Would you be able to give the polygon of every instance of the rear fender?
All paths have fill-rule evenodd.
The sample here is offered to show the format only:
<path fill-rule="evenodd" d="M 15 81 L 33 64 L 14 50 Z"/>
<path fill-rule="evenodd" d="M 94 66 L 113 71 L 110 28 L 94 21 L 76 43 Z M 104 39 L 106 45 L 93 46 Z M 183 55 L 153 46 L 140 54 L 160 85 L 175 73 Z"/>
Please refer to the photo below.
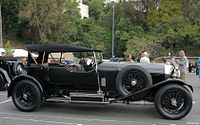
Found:
<path fill-rule="evenodd" d="M 41 93 L 42 94 L 43 94 L 43 90 L 44 91 L 42 86 L 40 82 L 38 80 L 31 76 L 27 75 L 22 75 L 15 77 L 12 82 L 11 81 L 9 85 L 8 83 L 8 93 L 7 97 L 10 97 L 12 94 L 13 87 L 17 84 L 18 81 L 23 80 L 30 80 L 34 82 L 37 86 L 39 89 Z"/>

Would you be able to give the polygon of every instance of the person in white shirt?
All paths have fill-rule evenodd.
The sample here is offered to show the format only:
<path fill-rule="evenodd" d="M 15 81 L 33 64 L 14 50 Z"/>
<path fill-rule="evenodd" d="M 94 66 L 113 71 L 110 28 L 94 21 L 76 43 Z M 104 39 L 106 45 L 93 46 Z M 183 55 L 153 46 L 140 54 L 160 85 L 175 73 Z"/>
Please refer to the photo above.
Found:
<path fill-rule="evenodd" d="M 146 52 L 144 52 L 144 58 L 143 56 L 140 60 L 140 63 L 150 63 L 150 58 L 149 60 L 148 53 Z"/>

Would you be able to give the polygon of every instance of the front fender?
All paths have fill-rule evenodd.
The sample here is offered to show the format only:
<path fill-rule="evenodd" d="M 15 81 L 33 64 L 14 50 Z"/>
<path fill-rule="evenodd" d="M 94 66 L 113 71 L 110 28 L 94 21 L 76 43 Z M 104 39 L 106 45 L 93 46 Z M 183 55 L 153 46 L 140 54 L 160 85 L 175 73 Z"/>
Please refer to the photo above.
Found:
<path fill-rule="evenodd" d="M 134 101 L 143 99 L 144 97 L 145 99 L 145 95 L 151 91 L 157 92 L 157 90 L 158 90 L 162 87 L 168 84 L 179 84 L 184 86 L 188 89 L 191 89 L 188 91 L 192 90 L 190 91 L 193 92 L 193 88 L 191 84 L 179 79 L 168 79 L 163 81 L 162 81 L 146 88 L 141 90 L 134 93 L 132 93 L 126 96 L 120 97 L 114 100 L 111 100 L 111 103 L 123 100 L 130 100 Z"/>
<path fill-rule="evenodd" d="M 159 87 L 160 87 L 167 84 L 171 83 L 184 85 L 188 86 L 193 93 L 193 88 L 191 84 L 187 82 L 180 79 L 170 79 L 172 78 L 165 80 L 158 83 L 152 86 L 152 88 Z"/>
<path fill-rule="evenodd" d="M 13 81 L 9 83 L 8 86 L 8 93 L 7 97 L 9 98 L 12 94 L 13 87 L 15 86 L 18 81 L 26 79 L 29 80 L 33 81 L 38 87 L 41 92 L 42 93 L 43 93 L 43 89 L 39 81 L 33 77 L 29 75 L 19 75 L 21 76 L 17 76 L 12 80 Z"/>

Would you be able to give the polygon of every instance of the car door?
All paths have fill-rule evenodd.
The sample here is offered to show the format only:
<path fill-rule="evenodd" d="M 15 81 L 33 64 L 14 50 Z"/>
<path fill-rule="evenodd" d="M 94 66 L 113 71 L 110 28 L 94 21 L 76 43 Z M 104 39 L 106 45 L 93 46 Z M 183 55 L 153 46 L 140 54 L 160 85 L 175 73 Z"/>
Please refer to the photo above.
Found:
<path fill-rule="evenodd" d="M 50 83 L 56 85 L 61 85 L 70 86 L 75 89 L 84 90 L 98 90 L 97 77 L 95 69 L 85 72 L 87 71 L 71 71 L 63 66 L 51 66 L 50 64 L 49 69 L 49 73 Z"/>
<path fill-rule="evenodd" d="M 51 84 L 57 85 L 61 85 L 70 87 L 71 89 L 88 90 L 97 90 L 98 86 L 97 81 L 97 77 L 95 67 L 89 71 L 79 71 L 73 70 L 75 64 L 69 65 L 58 62 L 54 62 L 56 63 L 49 63 L 49 80 Z M 63 61 L 65 61 L 61 59 L 61 58 L 59 59 Z M 61 56 L 62 58 L 62 53 Z M 54 60 L 56 60 L 55 58 Z"/>

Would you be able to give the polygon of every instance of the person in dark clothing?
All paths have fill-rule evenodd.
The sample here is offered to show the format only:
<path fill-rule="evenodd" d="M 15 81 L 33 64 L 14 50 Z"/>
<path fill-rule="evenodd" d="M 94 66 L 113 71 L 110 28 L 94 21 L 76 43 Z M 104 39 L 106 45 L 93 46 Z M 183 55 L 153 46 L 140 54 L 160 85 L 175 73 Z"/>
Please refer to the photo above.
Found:
<path fill-rule="evenodd" d="M 140 53 L 140 56 L 137 60 L 137 62 L 140 62 L 140 59 L 145 55 L 142 53 Z"/>
<path fill-rule="evenodd" d="M 80 62 L 79 60 L 79 64 L 84 65 L 82 66 L 86 65 L 86 62 L 84 58 L 81 58 Z"/>
<path fill-rule="evenodd" d="M 198 75 L 199 74 L 198 69 L 197 63 L 198 59 L 195 63 L 194 67 L 196 70 L 196 75 Z"/>
<path fill-rule="evenodd" d="M 189 73 L 193 72 L 192 71 L 193 65 L 190 61 L 189 63 L 189 67 L 188 65 L 189 69 Z"/>

